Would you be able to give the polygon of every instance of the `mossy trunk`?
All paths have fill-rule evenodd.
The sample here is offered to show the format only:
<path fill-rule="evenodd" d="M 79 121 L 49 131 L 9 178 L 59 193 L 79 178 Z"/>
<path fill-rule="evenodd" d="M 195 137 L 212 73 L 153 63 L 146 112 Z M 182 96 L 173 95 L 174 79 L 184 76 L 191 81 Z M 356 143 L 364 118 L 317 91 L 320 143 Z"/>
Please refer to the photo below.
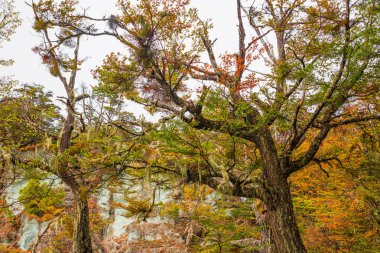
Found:
<path fill-rule="evenodd" d="M 270 252 L 287 253 L 305 253 L 306 251 L 299 232 L 294 214 L 292 201 L 288 183 L 286 181 L 281 183 L 281 187 L 276 187 L 277 190 L 275 192 L 276 198 L 276 203 L 271 203 L 267 213 L 267 223 L 271 233 L 271 239 L 273 240 L 274 244 L 273 248 Z"/>
<path fill-rule="evenodd" d="M 259 130 L 259 133 L 253 140 L 259 148 L 263 162 L 262 167 L 263 173 L 262 178 L 263 184 L 261 190 L 262 194 L 262 200 L 267 208 L 266 218 L 267 220 L 267 224 L 270 230 L 270 237 L 274 244 L 271 250 L 272 252 L 285 253 L 303 253 L 307 251 L 304 246 L 296 223 L 289 184 L 287 180 L 287 169 L 282 166 L 278 157 L 276 146 L 270 132 L 269 128 L 266 127 Z"/>
<path fill-rule="evenodd" d="M 90 232 L 89 223 L 90 223 L 89 219 L 89 215 L 88 196 L 85 194 L 81 194 L 83 195 L 76 196 L 76 212 L 77 210 L 74 228 L 73 249 L 73 253 L 92 253 L 92 246 Z"/>

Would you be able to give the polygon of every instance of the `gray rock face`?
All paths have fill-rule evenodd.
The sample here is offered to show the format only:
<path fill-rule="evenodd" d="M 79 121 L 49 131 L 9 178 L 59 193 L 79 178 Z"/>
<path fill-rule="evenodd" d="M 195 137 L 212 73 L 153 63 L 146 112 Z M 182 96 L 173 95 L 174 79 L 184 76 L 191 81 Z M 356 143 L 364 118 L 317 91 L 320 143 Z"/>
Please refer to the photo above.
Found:
<path fill-rule="evenodd" d="M 15 215 L 17 215 L 21 213 L 23 209 L 23 206 L 17 202 L 20 195 L 20 190 L 26 186 L 28 182 L 28 180 L 18 180 L 8 187 L 8 188 L 5 193 L 7 203 L 12 204 L 11 207 L 12 213 Z"/>
<path fill-rule="evenodd" d="M 156 209 L 146 220 L 146 222 L 141 222 L 139 218 L 125 216 L 125 209 L 115 206 L 113 203 L 128 204 L 121 193 L 113 192 L 107 189 L 102 189 L 97 197 L 94 201 L 100 209 L 101 217 L 109 221 L 108 227 L 98 234 L 92 234 L 94 247 L 98 252 L 109 253 L 181 253 L 191 252 L 188 244 L 194 229 L 189 232 L 187 227 L 188 221 L 183 224 L 175 224 L 173 220 L 169 220 L 160 216 Z M 14 205 L 14 211 L 21 219 L 21 225 L 17 242 L 20 249 L 25 250 L 29 250 L 33 247 L 40 232 L 44 230 L 45 224 L 29 218 L 22 212 L 23 208 L 22 205 Z M 62 230 L 60 221 L 56 220 L 43 237 L 36 250 L 41 253 L 46 245 L 51 245 L 52 238 Z M 20 190 L 26 185 L 27 180 L 20 180 L 10 187 L 7 195 L 10 201 L 14 201 L 18 199 Z M 155 203 L 164 203 L 171 200 L 171 192 L 166 190 L 158 189 L 156 193 Z M 66 195 L 64 206 L 73 206 L 73 195 L 67 187 L 63 186 L 65 190 Z M 137 191 L 144 187 L 138 186 Z M 70 247 L 70 241 L 66 242 Z M 144 190 L 149 191 L 149 189 Z"/>
<path fill-rule="evenodd" d="M 25 217 L 22 220 L 23 224 L 22 229 L 22 234 L 19 240 L 18 244 L 20 248 L 21 249 L 25 250 L 29 249 L 31 245 L 32 245 L 36 238 L 37 234 L 39 230 L 39 224 L 37 220 L 33 219 L 29 219 Z"/>
<path fill-rule="evenodd" d="M 171 253 L 190 252 L 189 248 L 186 244 L 185 240 L 183 236 L 183 229 L 168 222 L 161 223 L 133 222 L 126 227 L 126 231 L 125 238 L 121 238 L 120 245 L 117 252 L 136 253 Z"/>

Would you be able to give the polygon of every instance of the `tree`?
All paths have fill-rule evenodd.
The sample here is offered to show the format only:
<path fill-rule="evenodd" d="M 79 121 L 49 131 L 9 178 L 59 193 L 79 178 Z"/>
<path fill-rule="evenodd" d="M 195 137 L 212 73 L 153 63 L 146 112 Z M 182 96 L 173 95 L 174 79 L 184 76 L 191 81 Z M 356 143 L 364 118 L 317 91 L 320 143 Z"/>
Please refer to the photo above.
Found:
<path fill-rule="evenodd" d="M 128 47 L 128 55 L 110 54 L 96 73 L 101 85 L 111 92 L 122 94 L 129 99 L 142 104 L 151 112 L 162 112 L 166 119 L 179 118 L 193 128 L 242 139 L 254 145 L 259 152 L 261 163 L 261 173 L 258 177 L 254 168 L 232 169 L 222 173 L 212 168 L 205 168 L 200 178 L 192 166 L 187 168 L 188 181 L 201 181 L 216 189 L 221 181 L 230 188 L 227 193 L 237 196 L 257 198 L 263 201 L 267 209 L 266 217 L 275 245 L 272 249 L 278 252 L 306 252 L 296 224 L 288 180 L 290 175 L 312 163 L 323 163 L 335 158 L 333 153 L 323 157 L 318 151 L 331 130 L 353 123 L 380 120 L 380 115 L 373 108 L 370 101 L 378 97 L 379 43 L 379 1 L 289 0 L 285 1 L 265 0 L 262 6 L 243 7 L 241 1 L 237 0 L 238 51 L 224 54 L 219 59 L 214 52 L 214 43 L 209 36 L 211 24 L 198 18 L 196 10 L 188 7 L 189 0 L 159 1 L 140 0 L 136 5 L 127 0 L 118 1 L 120 14 L 98 19 L 79 14 L 73 14 L 74 22 L 65 19 L 59 25 L 74 29 L 74 34 L 64 35 L 61 42 L 84 35 L 110 35 Z M 98 21 L 107 21 L 109 29 L 101 32 L 83 23 Z M 258 57 L 263 57 L 268 69 L 267 74 L 252 69 Z M 256 35 L 253 39 L 247 37 L 247 22 Z M 208 63 L 203 63 L 202 55 L 208 56 Z M 244 11 L 249 19 L 244 20 Z M 354 105 L 357 110 L 350 110 Z"/>
<path fill-rule="evenodd" d="M 21 21 L 19 17 L 19 13 L 15 11 L 14 5 L 14 1 L 12 0 L 1 0 L 0 3 L 0 47 L 5 42 L 10 40 L 11 36 L 15 33 L 15 29 L 20 25 Z M 0 60 L 0 65 L 6 65 L 12 62 L 9 61 L 2 60 Z"/>
<path fill-rule="evenodd" d="M 47 214 L 53 214 L 58 208 L 62 207 L 62 203 L 64 199 L 64 193 L 62 189 L 53 189 L 52 186 L 46 183 L 42 183 L 32 178 L 28 183 L 20 192 L 19 200 L 25 207 L 25 209 L 28 214 L 35 215 L 38 217 L 42 217 Z"/>
<path fill-rule="evenodd" d="M 55 5 L 50 1 L 44 2 L 32 3 L 31 7 L 33 8 L 35 18 L 34 29 L 42 34 L 44 43 L 32 49 L 41 56 L 43 63 L 47 65 L 51 74 L 59 79 L 66 92 L 66 97 L 62 98 L 62 102 L 65 104 L 66 114 L 58 141 L 58 156 L 59 167 L 56 172 L 65 184 L 69 186 L 75 198 L 76 208 L 77 213 L 76 218 L 73 242 L 73 252 L 92 252 L 92 247 L 89 226 L 88 187 L 82 175 L 76 176 L 77 172 L 75 167 L 66 160 L 65 153 L 72 145 L 72 141 L 76 115 L 76 102 L 81 100 L 75 96 L 75 85 L 77 72 L 82 62 L 79 58 L 80 37 L 67 41 L 64 45 L 60 40 L 61 34 L 69 35 L 74 32 L 69 28 L 61 29 L 59 34 L 55 36 L 57 40 L 56 42 L 51 38 L 54 25 L 46 21 L 47 17 L 56 18 L 57 13 L 62 13 L 61 19 L 68 19 L 73 10 L 70 7 L 70 1 L 64 1 L 59 5 Z M 73 56 L 64 55 L 62 47 L 65 47 L 73 50 Z M 51 13 L 43 13 L 42 9 L 47 10 L 51 10 Z M 83 123 L 81 132 L 85 132 L 85 126 Z M 52 171 L 51 167 L 45 170 Z M 67 72 L 68 78 L 66 76 Z"/>
<path fill-rule="evenodd" d="M 3 150 L 27 149 L 34 145 L 45 141 L 47 136 L 44 135 L 49 132 L 51 137 L 52 136 L 57 134 L 55 126 L 54 126 L 59 116 L 57 110 L 59 109 L 52 103 L 52 93 L 43 91 L 42 86 L 25 84 L 20 87 L 13 88 L 1 96 L 0 109 L 1 121 L 0 132 L 1 136 L 0 140 L 0 144 Z"/>
<path fill-rule="evenodd" d="M 34 151 L 37 147 L 41 148 L 51 141 L 51 136 L 45 135 L 48 133 L 52 134 L 56 133 L 56 128 L 55 124 L 58 117 L 57 107 L 53 103 L 51 99 L 51 93 L 45 93 L 40 85 L 20 85 L 16 87 L 9 86 L 1 92 L 0 101 L 0 172 L 1 176 L 0 183 L 0 194 L 1 198 L 0 205 L 1 226 L 4 227 L 2 235 L 3 241 L 11 243 L 16 242 L 13 244 L 14 248 L 19 237 L 17 235 L 21 227 L 21 216 L 13 213 L 13 205 L 17 203 L 6 198 L 11 186 L 21 179 L 33 177 L 40 178 L 44 176 L 42 173 L 34 174 L 32 165 L 25 170 L 25 164 L 19 161 L 19 156 L 29 156 L 34 155 Z M 48 214 L 42 218 L 45 220 L 50 219 L 52 214 L 47 211 L 54 211 L 48 198 L 40 201 L 37 199 L 44 193 L 38 191 L 42 188 L 35 188 L 35 184 L 22 192 L 27 196 L 26 202 L 22 201 L 26 206 L 27 213 L 41 214 Z M 8 252 L 5 247 L 2 251 Z"/>
<path fill-rule="evenodd" d="M 58 3 L 51 1 L 42 1 L 30 4 L 34 14 L 34 30 L 40 34 L 42 39 L 41 44 L 31 49 L 42 58 L 42 63 L 46 65 L 51 75 L 55 76 L 66 91 L 65 97 L 58 97 L 59 101 L 64 104 L 65 115 L 61 116 L 58 124 L 61 129 L 59 134 L 46 130 L 45 135 L 52 136 L 49 145 L 36 146 L 36 154 L 32 157 L 19 157 L 20 162 L 24 163 L 26 168 L 30 167 L 54 175 L 70 188 L 76 208 L 73 237 L 73 252 L 78 253 L 92 252 L 92 244 L 89 226 L 89 207 L 88 200 L 91 193 L 115 180 L 129 168 L 135 146 L 133 139 L 138 134 L 132 135 L 133 129 L 129 131 L 122 131 L 115 126 L 117 121 L 129 116 L 116 109 L 122 101 L 115 96 L 111 98 L 87 94 L 76 94 L 76 80 L 77 74 L 83 61 L 79 57 L 81 36 L 77 34 L 77 29 L 74 25 L 81 25 L 81 29 L 94 30 L 93 26 L 88 26 L 79 23 L 80 19 L 74 16 L 76 1 L 69 0 Z M 82 109 L 78 109 L 81 104 Z"/>
<path fill-rule="evenodd" d="M 12 85 L 6 87 L 0 94 L 0 158 L 0 163 L 1 167 L 0 172 L 1 176 L 0 185 L 0 196 L 3 198 L 6 191 L 14 182 L 21 178 L 23 173 L 20 165 L 15 157 L 22 153 L 25 153 L 40 146 L 56 133 L 56 129 L 55 124 L 58 117 L 57 107 L 52 102 L 50 93 L 44 92 L 41 86 L 33 85 L 22 85 L 17 88 Z M 7 203 L 3 199 L 2 206 L 12 205 L 14 203 Z M 50 136 L 45 134 L 50 132 Z"/>
<path fill-rule="evenodd" d="M 0 3 L 0 49 L 3 45 L 3 43 L 10 40 L 12 35 L 15 33 L 15 29 L 21 24 L 21 20 L 19 17 L 19 13 L 15 11 L 14 2 L 13 0 L 1 0 Z M 15 82 L 9 78 L 0 75 L 0 91 L 2 95 L 4 91 L 10 90 L 12 86 L 14 86 Z M 11 65 L 14 62 L 11 60 L 0 59 L 0 67 Z"/>
<path fill-rule="evenodd" d="M 306 252 L 298 231 L 293 211 L 291 196 L 287 179 L 291 174 L 316 161 L 327 161 L 333 157 L 318 157 L 319 148 L 332 129 L 352 123 L 379 119 L 379 115 L 366 105 L 366 98 L 371 99 L 378 94 L 379 87 L 376 73 L 379 67 L 378 54 L 379 17 L 378 2 L 374 1 L 269 1 L 264 1 L 263 10 L 253 6 L 244 10 L 240 0 L 237 1 L 238 31 L 238 52 L 224 55 L 218 60 L 213 49 L 213 42 L 209 37 L 210 23 L 199 21 L 194 10 L 187 8 L 188 1 L 159 1 L 153 2 L 141 0 L 136 6 L 127 1 L 118 2 L 122 14 L 106 19 L 112 25 L 108 32 L 128 47 L 130 55 L 126 57 L 109 56 L 98 71 L 100 83 L 124 94 L 129 98 L 141 103 L 151 110 L 158 111 L 180 118 L 194 128 L 227 134 L 247 140 L 257 146 L 262 160 L 262 174 L 258 177 L 241 178 L 242 171 L 229 171 L 228 175 L 231 182 L 233 195 L 258 198 L 264 201 L 267 208 L 267 220 L 278 252 Z M 269 69 L 268 73 L 260 76 L 250 69 L 259 53 L 263 55 Z M 218 173 L 204 173 L 201 180 L 214 188 Z M 250 26 L 257 35 L 247 39 L 243 11 L 248 14 Z M 298 152 L 305 139 L 310 139 L 310 143 L 304 152 Z M 210 63 L 201 63 L 200 56 L 205 50 Z M 358 112 L 348 110 L 351 105 L 357 105 Z M 274 38 L 274 46 L 267 40 L 271 34 Z M 191 45 L 184 43 L 188 40 L 193 40 Z"/>

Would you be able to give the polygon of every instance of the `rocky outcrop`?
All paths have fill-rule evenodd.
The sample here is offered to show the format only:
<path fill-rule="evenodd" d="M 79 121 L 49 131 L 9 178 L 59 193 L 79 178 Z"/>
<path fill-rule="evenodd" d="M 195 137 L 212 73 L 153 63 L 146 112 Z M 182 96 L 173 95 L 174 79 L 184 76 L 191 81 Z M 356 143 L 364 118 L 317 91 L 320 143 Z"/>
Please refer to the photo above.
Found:
<path fill-rule="evenodd" d="M 159 223 L 137 222 L 133 222 L 126 227 L 126 234 L 117 240 L 119 245 L 116 252 L 135 253 L 170 253 L 191 252 L 184 237 L 185 228 L 181 226 L 177 226 L 168 222 Z"/>

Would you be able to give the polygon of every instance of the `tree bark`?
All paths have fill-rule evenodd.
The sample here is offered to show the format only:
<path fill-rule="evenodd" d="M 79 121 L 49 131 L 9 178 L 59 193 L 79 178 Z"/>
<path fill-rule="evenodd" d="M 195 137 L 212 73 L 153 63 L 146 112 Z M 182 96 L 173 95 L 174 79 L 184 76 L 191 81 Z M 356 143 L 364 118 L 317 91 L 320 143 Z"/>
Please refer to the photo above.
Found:
<path fill-rule="evenodd" d="M 271 234 L 268 224 L 267 215 L 267 209 L 265 205 L 260 201 L 259 203 L 255 202 L 252 206 L 254 213 L 255 213 L 256 223 L 261 229 L 260 234 L 260 245 L 262 245 L 263 249 L 253 251 L 259 253 L 275 253 L 277 252 L 273 249 L 276 248 L 272 245 Z"/>
<path fill-rule="evenodd" d="M 275 252 L 284 253 L 303 253 L 307 251 L 304 246 L 297 226 L 292 203 L 290 190 L 289 185 L 285 178 L 283 182 L 279 182 L 279 185 L 276 186 L 274 192 L 276 196 L 274 199 L 274 203 L 272 202 L 267 205 L 269 206 L 267 214 L 267 223 L 271 232 L 271 238 L 273 238 L 275 246 L 278 250 Z"/>
<path fill-rule="evenodd" d="M 92 253 L 92 245 L 89 224 L 90 226 L 88 199 L 88 193 L 82 189 L 83 183 L 83 177 L 82 180 L 77 178 L 68 171 L 63 170 L 58 173 L 60 177 L 71 189 L 74 196 L 76 208 L 76 214 L 74 226 L 73 246 L 72 253 Z M 75 76 L 71 77 L 70 84 L 65 84 L 66 91 L 68 96 L 66 110 L 67 110 L 67 114 L 60 138 L 60 143 L 59 148 L 60 153 L 64 153 L 71 145 L 72 134 L 74 129 L 75 117 L 73 109 L 75 106 L 75 100 L 73 87 L 74 87 Z"/>
<path fill-rule="evenodd" d="M 281 253 L 306 253 L 306 250 L 304 246 L 296 223 L 289 184 L 287 181 L 288 176 L 285 172 L 287 171 L 281 163 L 278 157 L 276 147 L 270 131 L 268 127 L 263 127 L 253 139 L 254 143 L 258 146 L 263 161 L 262 168 L 263 173 L 262 178 L 263 183 L 261 187 L 262 199 L 267 208 L 267 223 L 271 233 L 271 237 L 274 242 L 273 251 Z"/>
<path fill-rule="evenodd" d="M 60 137 L 60 152 L 63 153 L 64 151 L 70 147 L 71 143 L 72 131 L 73 133 L 74 127 L 74 123 L 75 119 L 74 114 L 69 107 L 68 109 L 67 107 L 67 116 L 63 126 L 62 133 Z"/>
<path fill-rule="evenodd" d="M 89 225 L 89 214 L 88 199 L 88 195 L 82 192 L 83 193 L 75 193 L 76 208 L 77 210 L 75 222 L 74 226 L 75 226 L 73 242 L 73 253 L 92 253 L 92 246 Z"/>

